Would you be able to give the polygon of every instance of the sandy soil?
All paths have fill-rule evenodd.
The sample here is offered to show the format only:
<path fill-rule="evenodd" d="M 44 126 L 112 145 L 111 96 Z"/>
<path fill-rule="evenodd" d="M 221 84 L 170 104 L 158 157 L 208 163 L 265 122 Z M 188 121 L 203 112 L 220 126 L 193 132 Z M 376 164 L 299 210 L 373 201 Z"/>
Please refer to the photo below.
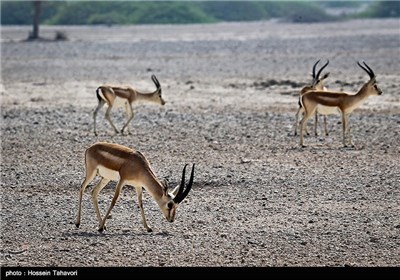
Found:
<path fill-rule="evenodd" d="M 31 27 L 2 26 L 1 33 L 1 266 L 226 266 L 400 266 L 400 160 L 400 20 L 388 19 L 319 24 L 291 24 L 274 22 L 228 23 L 205 25 L 167 25 L 95 27 L 42 27 L 41 36 L 52 39 L 57 31 L 65 32 L 70 40 L 53 42 L 23 42 Z M 156 174 L 174 185 L 179 183 L 181 171 L 185 163 L 196 163 L 195 181 L 191 192 L 178 209 L 176 222 L 168 223 L 148 193 L 144 192 L 144 209 L 154 233 L 147 233 L 143 227 L 133 186 L 125 187 L 103 233 L 97 232 L 97 220 L 90 196 L 91 184 L 85 193 L 81 227 L 76 229 L 74 223 L 77 210 L 78 191 L 84 177 L 84 150 L 97 141 L 109 141 L 137 148 L 148 157 Z M 311 67 L 317 59 L 330 59 L 328 87 L 355 93 L 369 78 L 355 62 L 365 60 L 374 70 L 383 95 L 370 98 L 351 114 L 350 120 L 355 148 L 342 148 L 340 116 L 328 116 L 330 136 L 305 136 L 305 148 L 299 147 L 299 137 L 292 134 L 299 89 L 310 80 Z M 98 118 L 99 137 L 94 136 L 92 114 L 97 104 L 95 90 L 101 83 L 118 83 L 130 85 L 144 91 L 154 91 L 151 74 L 157 75 L 162 87 L 166 106 L 142 103 L 133 105 L 136 113 L 131 124 L 133 135 L 114 135 L 102 113 Z M 111 183 L 100 193 L 100 206 L 104 214 L 110 203 L 115 183 Z M 122 111 L 116 110 L 111 113 L 117 127 L 122 127 L 125 119 Z"/>

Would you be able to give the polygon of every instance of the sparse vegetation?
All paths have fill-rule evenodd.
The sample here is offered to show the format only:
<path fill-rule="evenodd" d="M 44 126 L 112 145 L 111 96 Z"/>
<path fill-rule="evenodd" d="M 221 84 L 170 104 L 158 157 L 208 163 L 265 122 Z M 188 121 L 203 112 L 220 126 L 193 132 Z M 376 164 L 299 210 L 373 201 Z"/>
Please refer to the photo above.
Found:
<path fill-rule="evenodd" d="M 379 1 L 372 4 L 371 5 L 366 11 L 360 14 L 361 17 L 386 18 L 387 17 L 399 17 L 400 15 L 400 2 L 398 1 Z"/>
<path fill-rule="evenodd" d="M 250 21 L 267 20 L 273 18 L 281 18 L 287 21 L 298 22 L 312 22 L 331 21 L 340 19 L 345 16 L 335 16 L 329 15 L 324 11 L 325 7 L 355 7 L 362 4 L 371 3 L 367 11 L 351 16 L 356 17 L 399 17 L 400 5 L 397 1 L 326 1 L 321 2 L 317 1 L 197 1 L 193 2 L 185 1 L 100 1 L 94 5 L 91 1 L 42 1 L 41 24 L 54 25 L 111 24 L 155 24 L 208 23 L 224 21 Z M 1 1 L 1 25 L 32 25 L 33 10 L 31 1 Z"/>

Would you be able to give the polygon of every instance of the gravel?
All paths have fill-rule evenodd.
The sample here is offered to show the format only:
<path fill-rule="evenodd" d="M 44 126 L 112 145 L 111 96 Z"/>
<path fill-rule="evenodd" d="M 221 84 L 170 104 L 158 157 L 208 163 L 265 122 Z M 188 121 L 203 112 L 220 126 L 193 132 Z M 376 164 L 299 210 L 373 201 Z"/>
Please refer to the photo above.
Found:
<path fill-rule="evenodd" d="M 228 23 L 200 25 L 96 26 L 42 26 L 41 35 L 50 38 L 59 29 L 67 34 L 69 41 L 24 42 L 30 27 L 2 26 L 1 51 L 2 80 L 1 85 L 1 266 L 80 266 L 84 267 L 121 266 L 191 266 L 258 267 L 307 266 L 400 266 L 400 162 L 400 90 L 399 19 L 362 20 L 317 24 L 293 24 L 274 22 Z M 178 184 L 184 163 L 196 163 L 195 180 L 192 190 L 178 208 L 176 222 L 168 223 L 148 193 L 144 192 L 144 209 L 153 233 L 147 233 L 142 224 L 134 188 L 128 185 L 124 188 L 103 233 L 97 232 L 97 220 L 89 193 L 97 178 L 84 193 L 81 227 L 75 227 L 79 188 L 84 178 L 84 150 L 97 141 L 114 142 L 138 149 L 147 156 L 156 174 L 174 185 Z M 375 72 L 384 95 L 369 98 L 349 117 L 355 148 L 342 148 L 341 123 L 339 116 L 328 116 L 329 136 L 324 136 L 320 127 L 319 136 L 305 136 L 305 148 L 299 147 L 299 137 L 292 135 L 299 89 L 310 80 L 311 66 L 320 58 L 329 59 L 327 87 L 355 93 L 369 77 L 355 62 L 365 60 Z M 95 90 L 101 83 L 118 83 L 130 85 L 144 91 L 154 91 L 151 74 L 156 75 L 161 84 L 166 105 L 139 103 L 134 105 L 135 115 L 131 124 L 133 135 L 114 135 L 102 112 L 97 119 L 98 137 L 93 134 L 93 112 L 97 104 Z M 110 183 L 100 194 L 99 203 L 104 214 L 112 199 L 115 183 Z M 111 116 L 120 129 L 126 120 L 122 111 L 113 110 Z"/>

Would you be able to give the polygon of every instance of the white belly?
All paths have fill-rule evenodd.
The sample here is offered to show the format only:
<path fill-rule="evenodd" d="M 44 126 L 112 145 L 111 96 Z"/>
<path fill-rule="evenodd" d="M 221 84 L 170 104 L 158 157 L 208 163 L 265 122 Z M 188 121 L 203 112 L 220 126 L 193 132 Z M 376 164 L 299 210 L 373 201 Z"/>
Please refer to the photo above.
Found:
<path fill-rule="evenodd" d="M 127 103 L 127 99 L 121 98 L 117 96 L 114 100 L 113 105 L 113 107 L 117 108 L 118 107 L 124 107 Z"/>
<path fill-rule="evenodd" d="M 119 172 L 105 168 L 105 167 L 100 165 L 99 167 L 98 165 L 98 174 L 102 177 L 106 178 L 113 181 L 119 181 L 120 177 L 120 176 Z"/>
<path fill-rule="evenodd" d="M 318 105 L 317 108 L 317 113 L 323 115 L 330 115 L 335 114 L 340 115 L 341 113 L 339 108 L 337 107 L 326 106 L 322 105 Z"/>
<path fill-rule="evenodd" d="M 112 181 L 116 181 L 117 183 L 120 179 L 120 175 L 119 172 L 105 168 L 105 167 L 100 165 L 99 167 L 98 165 L 98 175 L 104 178 L 106 178 Z M 129 185 L 133 186 L 140 185 L 140 182 L 135 181 L 131 180 L 125 180 L 124 183 L 124 185 Z"/>

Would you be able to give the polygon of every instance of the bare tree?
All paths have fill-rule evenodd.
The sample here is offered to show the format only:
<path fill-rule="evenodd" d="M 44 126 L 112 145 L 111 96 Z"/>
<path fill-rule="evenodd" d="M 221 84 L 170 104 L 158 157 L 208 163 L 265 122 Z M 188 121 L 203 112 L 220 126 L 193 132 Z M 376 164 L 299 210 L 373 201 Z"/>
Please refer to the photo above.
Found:
<path fill-rule="evenodd" d="M 29 39 L 38 39 L 39 37 L 39 27 L 41 11 L 41 5 L 42 1 L 33 1 L 34 12 L 33 17 L 33 30 L 30 34 L 29 37 Z"/>

